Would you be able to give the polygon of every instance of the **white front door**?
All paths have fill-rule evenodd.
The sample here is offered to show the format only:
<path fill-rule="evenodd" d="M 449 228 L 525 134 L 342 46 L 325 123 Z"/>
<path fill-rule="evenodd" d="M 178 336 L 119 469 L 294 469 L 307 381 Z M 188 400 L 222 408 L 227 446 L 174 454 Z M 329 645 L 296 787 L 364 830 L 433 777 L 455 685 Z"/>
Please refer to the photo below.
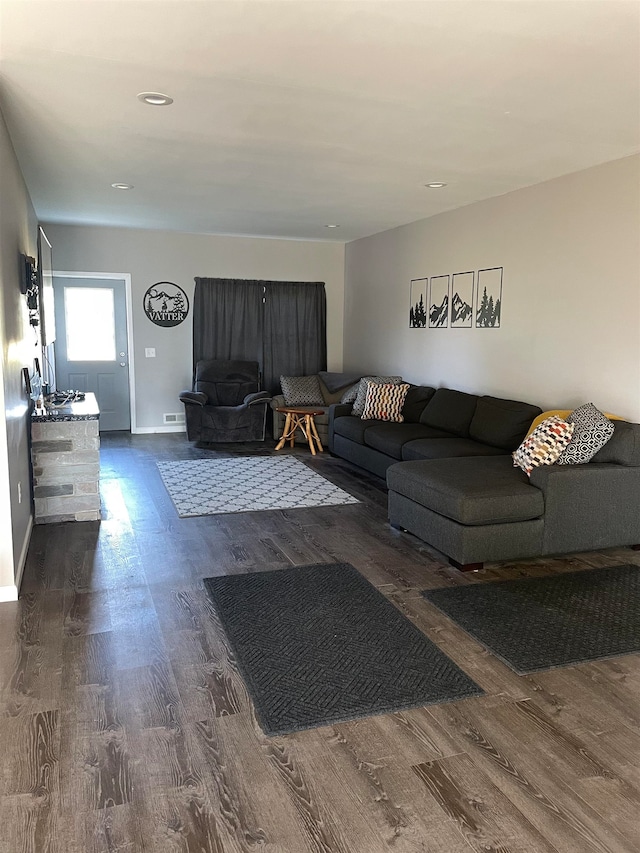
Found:
<path fill-rule="evenodd" d="M 124 279 L 54 277 L 55 312 L 56 322 L 55 358 L 56 384 L 58 391 L 75 390 L 95 393 L 100 410 L 99 431 L 130 430 L 129 363 L 126 300 L 126 287 Z"/>

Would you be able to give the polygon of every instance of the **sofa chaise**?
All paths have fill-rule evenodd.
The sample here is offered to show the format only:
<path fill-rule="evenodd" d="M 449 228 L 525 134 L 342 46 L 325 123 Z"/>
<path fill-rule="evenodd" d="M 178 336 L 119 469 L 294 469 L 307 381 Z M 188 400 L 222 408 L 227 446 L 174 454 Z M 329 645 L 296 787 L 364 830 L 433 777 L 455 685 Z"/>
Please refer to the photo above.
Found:
<path fill-rule="evenodd" d="M 640 540 L 640 425 L 617 419 L 613 436 L 589 463 L 574 465 L 546 465 L 534 469 L 529 476 L 513 463 L 512 455 L 542 410 L 526 403 L 444 389 L 413 386 L 406 396 L 402 423 L 369 422 L 350 414 L 349 405 L 332 406 L 329 419 L 329 451 L 387 479 L 390 524 L 411 532 L 446 555 L 453 564 L 464 570 L 481 568 L 485 561 L 517 559 L 619 546 L 636 547 Z"/>

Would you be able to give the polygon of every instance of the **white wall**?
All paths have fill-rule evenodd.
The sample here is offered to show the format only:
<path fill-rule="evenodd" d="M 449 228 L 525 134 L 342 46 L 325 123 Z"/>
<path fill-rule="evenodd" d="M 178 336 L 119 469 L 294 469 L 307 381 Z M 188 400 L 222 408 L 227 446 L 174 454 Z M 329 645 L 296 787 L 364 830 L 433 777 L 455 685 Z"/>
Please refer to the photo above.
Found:
<path fill-rule="evenodd" d="M 31 373 L 34 367 L 33 358 L 39 355 L 39 340 L 36 332 L 29 324 L 25 297 L 20 294 L 21 260 L 23 253 L 37 258 L 37 224 L 35 214 L 1 113 L 0 116 L 0 601 L 17 598 L 16 582 L 24 563 L 32 522 L 30 495 L 31 491 L 28 442 L 29 428 L 28 398 L 23 384 L 22 367 L 28 367 Z M 18 502 L 18 483 L 21 487 L 22 501 Z"/>
<path fill-rule="evenodd" d="M 450 212 L 348 244 L 346 248 L 344 368 L 404 375 L 409 381 L 525 400 L 547 408 L 570 408 L 587 401 L 631 419 L 640 421 L 640 156 L 626 158 Z M 408 329 L 410 279 L 503 266 L 504 272 L 501 329 Z"/>
<path fill-rule="evenodd" d="M 344 244 L 328 242 L 312 242 L 186 234 L 145 230 L 46 224 L 45 229 L 53 248 L 53 264 L 57 271 L 130 273 L 132 283 L 135 393 L 136 397 L 136 425 L 141 431 L 163 430 L 163 413 L 181 412 L 183 408 L 178 399 L 179 391 L 191 386 L 192 364 L 192 314 L 179 326 L 168 328 L 158 327 L 147 318 L 142 309 L 143 296 L 148 287 L 158 281 L 170 281 L 179 285 L 187 292 L 192 306 L 195 276 L 252 279 L 302 281 L 322 281 L 326 282 L 328 326 L 328 370 L 342 370 L 343 350 Z M 156 359 L 145 359 L 144 352 L 149 346 L 156 349 Z"/>

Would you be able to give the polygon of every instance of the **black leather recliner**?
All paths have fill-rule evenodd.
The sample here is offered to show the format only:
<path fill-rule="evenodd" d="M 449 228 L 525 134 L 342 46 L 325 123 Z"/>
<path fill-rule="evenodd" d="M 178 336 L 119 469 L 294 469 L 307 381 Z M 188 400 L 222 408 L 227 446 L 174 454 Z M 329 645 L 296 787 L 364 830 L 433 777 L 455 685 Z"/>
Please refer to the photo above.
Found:
<path fill-rule="evenodd" d="M 268 392 L 259 390 L 259 366 L 257 362 L 209 360 L 201 360 L 196 363 L 194 390 L 181 392 L 180 399 L 185 405 L 187 436 L 190 441 L 209 442 L 236 442 L 263 441 L 265 437 L 266 415 L 271 396 Z"/>

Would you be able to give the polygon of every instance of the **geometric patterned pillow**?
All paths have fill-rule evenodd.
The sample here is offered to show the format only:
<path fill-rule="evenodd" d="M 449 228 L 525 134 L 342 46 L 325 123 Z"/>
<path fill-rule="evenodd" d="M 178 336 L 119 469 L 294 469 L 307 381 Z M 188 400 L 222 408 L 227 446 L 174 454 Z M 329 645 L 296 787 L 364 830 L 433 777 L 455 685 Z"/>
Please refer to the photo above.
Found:
<path fill-rule="evenodd" d="M 365 420 L 370 419 L 375 419 L 390 422 L 404 422 L 402 410 L 410 384 L 377 384 L 369 381 L 368 385 L 364 410 L 361 418 Z"/>
<path fill-rule="evenodd" d="M 299 406 L 308 407 L 324 405 L 324 401 L 318 377 L 317 375 L 292 377 L 280 376 L 280 382 L 285 401 L 285 406 Z"/>
<path fill-rule="evenodd" d="M 358 386 L 358 391 L 353 405 L 351 414 L 361 416 L 364 410 L 367 392 L 368 383 L 381 384 L 399 384 L 403 381 L 401 376 L 366 376 L 361 378 L 360 382 Z"/>
<path fill-rule="evenodd" d="M 512 453 L 514 467 L 520 467 L 529 477 L 534 467 L 554 464 L 571 439 L 575 428 L 573 423 L 569 423 L 558 416 L 552 416 L 541 422 L 531 434 L 526 437 L 518 449 Z"/>
<path fill-rule="evenodd" d="M 587 403 L 574 410 L 567 418 L 567 422 L 574 424 L 574 432 L 570 442 L 557 460 L 557 464 L 580 464 L 589 462 L 594 455 L 607 443 L 614 433 L 614 423 L 610 420 L 592 403 Z"/>
<path fill-rule="evenodd" d="M 356 399 L 359 388 L 359 382 L 356 382 L 345 390 L 342 395 L 340 402 L 342 404 L 354 403 Z"/>

